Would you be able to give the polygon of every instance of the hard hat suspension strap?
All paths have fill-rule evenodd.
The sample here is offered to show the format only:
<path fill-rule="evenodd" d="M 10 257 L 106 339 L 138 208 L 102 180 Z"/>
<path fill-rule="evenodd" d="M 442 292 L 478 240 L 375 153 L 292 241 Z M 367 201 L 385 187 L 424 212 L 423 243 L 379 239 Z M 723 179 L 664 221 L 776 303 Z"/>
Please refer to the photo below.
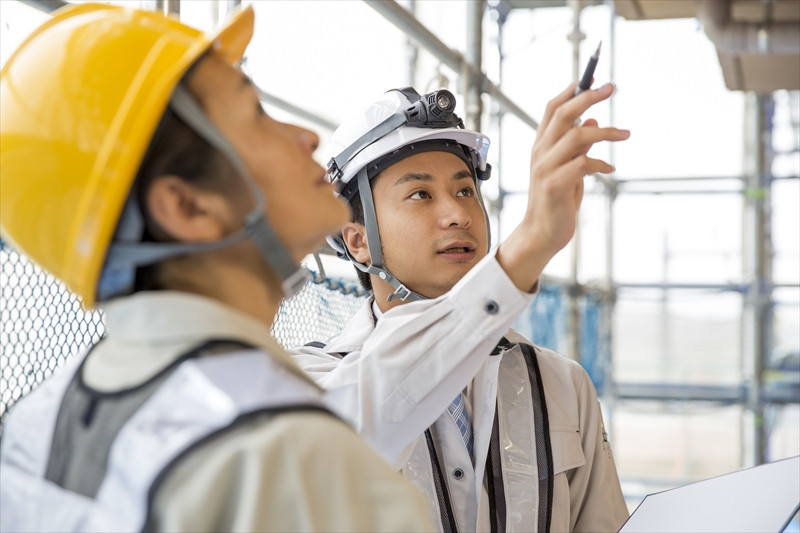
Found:
<path fill-rule="evenodd" d="M 194 131 L 222 153 L 244 181 L 254 196 L 256 205 L 252 211 L 246 215 L 242 229 L 218 241 L 206 243 L 115 242 L 111 244 L 106 261 L 105 269 L 119 271 L 154 264 L 168 258 L 194 253 L 221 249 L 249 239 L 256 243 L 263 258 L 281 280 L 284 296 L 289 297 L 300 289 L 306 282 L 308 273 L 297 264 L 293 257 L 277 235 L 265 215 L 263 195 L 253 181 L 235 150 L 208 118 L 205 113 L 186 88 L 178 84 L 169 105 L 179 117 Z"/>
<path fill-rule="evenodd" d="M 210 120 L 190 92 L 181 85 L 177 86 L 170 105 L 178 115 L 197 133 L 223 154 L 234 167 L 252 193 L 257 205 L 244 219 L 244 234 L 257 245 L 263 258 L 282 281 L 284 296 L 288 298 L 302 288 L 307 279 L 307 272 L 298 265 L 292 255 L 274 231 L 265 214 L 265 204 L 262 192 L 255 183 L 238 154 L 230 143 Z"/>
<path fill-rule="evenodd" d="M 357 262 L 350 256 L 351 261 L 362 271 L 377 276 L 391 285 L 395 290 L 386 300 L 398 299 L 411 301 L 424 299 L 424 297 L 410 290 L 401 282 L 395 278 L 383 264 L 382 250 L 376 213 L 370 185 L 369 171 L 365 168 L 360 170 L 357 176 L 360 196 L 364 214 L 364 223 L 367 234 L 367 239 L 371 260 L 371 264 L 367 266 Z"/>

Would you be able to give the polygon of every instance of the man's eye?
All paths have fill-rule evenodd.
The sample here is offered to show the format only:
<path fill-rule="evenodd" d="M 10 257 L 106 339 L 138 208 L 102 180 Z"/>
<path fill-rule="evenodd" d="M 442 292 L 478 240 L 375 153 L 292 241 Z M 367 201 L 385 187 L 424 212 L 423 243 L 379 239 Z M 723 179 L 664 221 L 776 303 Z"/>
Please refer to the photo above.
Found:
<path fill-rule="evenodd" d="M 416 191 L 409 196 L 409 198 L 414 199 L 426 199 L 430 198 L 430 195 L 425 191 Z"/>
<path fill-rule="evenodd" d="M 474 193 L 474 189 L 468 187 L 463 189 L 458 192 L 458 196 L 469 197 L 474 196 L 475 192 Z"/>

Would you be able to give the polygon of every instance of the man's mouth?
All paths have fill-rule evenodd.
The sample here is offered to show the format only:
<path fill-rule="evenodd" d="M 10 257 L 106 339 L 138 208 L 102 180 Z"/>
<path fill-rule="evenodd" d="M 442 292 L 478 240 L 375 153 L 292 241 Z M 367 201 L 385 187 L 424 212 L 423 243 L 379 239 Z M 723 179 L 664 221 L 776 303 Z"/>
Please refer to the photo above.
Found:
<path fill-rule="evenodd" d="M 450 243 L 445 247 L 438 250 L 438 253 L 442 255 L 470 254 L 475 251 L 475 246 L 472 242 L 466 241 L 457 241 Z"/>

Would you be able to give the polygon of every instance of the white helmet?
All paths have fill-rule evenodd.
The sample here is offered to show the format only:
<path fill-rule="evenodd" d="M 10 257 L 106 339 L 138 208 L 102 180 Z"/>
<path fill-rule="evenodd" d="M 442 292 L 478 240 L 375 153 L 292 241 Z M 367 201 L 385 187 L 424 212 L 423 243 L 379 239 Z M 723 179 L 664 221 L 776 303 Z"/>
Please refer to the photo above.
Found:
<path fill-rule="evenodd" d="M 396 289 L 389 297 L 389 301 L 395 298 L 415 300 L 424 298 L 406 287 L 389 272 L 383 264 L 380 239 L 370 185 L 370 181 L 388 167 L 413 154 L 429 151 L 444 151 L 453 153 L 466 162 L 476 180 L 476 186 L 490 177 L 491 166 L 486 163 L 490 140 L 481 133 L 464 129 L 463 122 L 454 112 L 456 101 L 452 93 L 443 89 L 421 96 L 412 88 L 389 90 L 383 97 L 371 105 L 360 115 L 344 122 L 337 128 L 328 144 L 330 151 L 335 154 L 328 163 L 327 180 L 338 184 L 339 193 L 349 201 L 359 192 L 364 214 L 364 220 L 372 263 L 368 266 L 358 262 L 350 254 L 340 234 L 329 236 L 327 241 L 340 257 L 349 259 L 360 271 L 378 276 Z"/>

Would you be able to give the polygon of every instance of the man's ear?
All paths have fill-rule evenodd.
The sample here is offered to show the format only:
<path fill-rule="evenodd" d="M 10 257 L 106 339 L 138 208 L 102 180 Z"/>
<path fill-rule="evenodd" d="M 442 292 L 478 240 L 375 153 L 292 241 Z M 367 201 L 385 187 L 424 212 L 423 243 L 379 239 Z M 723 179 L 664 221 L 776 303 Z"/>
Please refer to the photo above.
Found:
<path fill-rule="evenodd" d="M 154 179 L 147 191 L 145 200 L 147 213 L 156 225 L 174 239 L 187 242 L 208 242 L 222 239 L 227 233 L 227 221 L 230 215 L 228 205 L 224 197 L 218 193 L 200 189 L 173 175 L 166 175 Z"/>
<path fill-rule="evenodd" d="M 342 235 L 344 242 L 353 258 L 360 263 L 369 265 L 371 259 L 367 242 L 365 226 L 356 222 L 347 222 L 342 229 Z"/>

